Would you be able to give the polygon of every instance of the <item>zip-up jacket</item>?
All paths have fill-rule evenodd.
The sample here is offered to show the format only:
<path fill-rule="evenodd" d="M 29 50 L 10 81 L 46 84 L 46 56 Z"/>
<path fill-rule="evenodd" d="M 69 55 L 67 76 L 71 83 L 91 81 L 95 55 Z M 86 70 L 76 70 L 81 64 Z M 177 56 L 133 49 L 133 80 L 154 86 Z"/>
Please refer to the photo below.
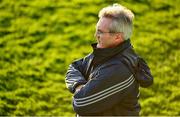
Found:
<path fill-rule="evenodd" d="M 113 48 L 103 48 L 105 49 L 96 48 L 96 44 L 92 45 L 93 49 L 93 53 L 92 53 L 85 57 L 81 59 L 74 61 L 69 67 L 67 72 L 65 81 L 67 86 L 71 93 L 74 93 L 73 100 L 72 100 L 74 110 L 78 115 L 83 116 L 93 116 L 91 115 L 100 116 L 106 116 L 127 115 L 125 116 L 135 115 L 135 116 L 139 115 L 140 109 L 140 104 L 138 103 L 139 93 L 139 84 L 129 69 L 121 61 L 122 57 L 121 53 L 128 49 L 133 49 L 130 43 L 130 40 L 128 40 Z M 77 92 L 75 92 L 76 87 L 80 85 L 85 85 Z"/>

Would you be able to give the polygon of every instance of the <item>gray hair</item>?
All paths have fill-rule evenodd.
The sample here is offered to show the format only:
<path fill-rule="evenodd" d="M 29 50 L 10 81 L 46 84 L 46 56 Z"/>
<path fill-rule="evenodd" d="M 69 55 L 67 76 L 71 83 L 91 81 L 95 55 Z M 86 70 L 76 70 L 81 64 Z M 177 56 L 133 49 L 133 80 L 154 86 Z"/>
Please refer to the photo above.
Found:
<path fill-rule="evenodd" d="M 119 4 L 114 4 L 111 6 L 109 6 L 102 9 L 99 13 L 99 18 L 105 17 L 110 18 L 112 19 L 112 23 L 111 23 L 109 28 L 110 32 L 121 32 L 123 33 L 123 37 L 125 41 L 126 40 L 130 38 L 132 34 L 133 26 L 133 21 L 134 15 L 130 10 L 123 6 Z"/>

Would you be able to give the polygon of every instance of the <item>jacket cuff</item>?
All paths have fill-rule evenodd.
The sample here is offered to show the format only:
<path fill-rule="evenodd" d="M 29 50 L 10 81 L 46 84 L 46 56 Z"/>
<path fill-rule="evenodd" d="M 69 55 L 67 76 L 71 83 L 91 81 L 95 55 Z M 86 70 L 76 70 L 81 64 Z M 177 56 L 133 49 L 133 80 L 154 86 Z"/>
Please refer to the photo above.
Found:
<path fill-rule="evenodd" d="M 74 93 L 76 89 L 77 86 L 86 84 L 88 82 L 84 81 L 79 81 L 81 82 L 74 82 L 73 86 L 72 87 L 72 93 Z"/>

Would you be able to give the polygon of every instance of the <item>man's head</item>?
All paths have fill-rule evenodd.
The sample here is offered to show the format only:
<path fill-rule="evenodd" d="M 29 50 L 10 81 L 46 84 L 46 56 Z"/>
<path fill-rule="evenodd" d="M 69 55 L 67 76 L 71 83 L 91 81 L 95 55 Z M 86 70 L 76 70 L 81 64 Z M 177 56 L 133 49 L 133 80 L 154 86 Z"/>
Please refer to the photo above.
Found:
<path fill-rule="evenodd" d="M 129 10 L 125 7 L 118 4 L 114 4 L 114 5 L 103 8 L 99 13 L 99 20 L 96 27 L 96 33 L 95 35 L 97 39 L 98 43 L 97 47 L 100 48 L 108 48 L 117 46 L 119 44 L 125 40 L 129 39 L 132 34 L 133 24 L 132 19 L 133 21 L 134 15 L 130 10 Z"/>

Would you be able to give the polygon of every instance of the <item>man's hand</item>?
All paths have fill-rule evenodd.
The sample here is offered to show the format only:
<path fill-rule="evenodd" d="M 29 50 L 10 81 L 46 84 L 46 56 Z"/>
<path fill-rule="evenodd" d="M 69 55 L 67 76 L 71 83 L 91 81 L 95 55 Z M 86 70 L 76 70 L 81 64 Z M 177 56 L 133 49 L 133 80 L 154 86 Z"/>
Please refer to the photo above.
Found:
<path fill-rule="evenodd" d="M 79 91 L 84 85 L 80 85 L 76 87 L 75 92 L 75 93 Z"/>

